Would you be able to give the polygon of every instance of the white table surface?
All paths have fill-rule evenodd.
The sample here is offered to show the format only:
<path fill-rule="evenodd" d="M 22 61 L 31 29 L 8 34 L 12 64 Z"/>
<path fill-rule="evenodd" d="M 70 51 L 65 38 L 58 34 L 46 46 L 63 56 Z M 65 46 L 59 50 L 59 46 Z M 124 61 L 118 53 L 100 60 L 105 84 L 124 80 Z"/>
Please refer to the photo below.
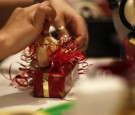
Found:
<path fill-rule="evenodd" d="M 22 91 L 19 90 L 10 85 L 11 81 L 6 79 L 3 75 L 3 74 L 0 73 L 0 110 L 13 108 L 20 107 L 26 108 L 28 109 L 29 107 L 33 108 L 32 110 L 38 109 L 43 107 L 44 108 L 48 107 L 61 103 L 68 101 L 66 100 L 71 100 L 75 99 L 75 87 L 79 84 L 75 84 L 74 86 L 65 97 L 64 100 L 56 98 L 36 98 L 29 94 L 33 91 L 30 89 L 29 89 Z M 3 61 L 1 64 L 1 68 L 6 76 L 9 76 L 8 72 L 10 65 L 13 64 L 12 71 L 13 72 L 17 73 L 19 64 L 14 64 L 12 63 L 18 62 L 16 61 L 20 62 L 20 53 L 17 54 L 12 56 L 11 56 Z M 113 61 L 115 59 L 109 58 L 91 58 L 86 61 L 90 64 L 94 64 L 88 69 L 90 69 L 92 70 L 95 66 L 99 64 L 106 63 Z M 81 79 L 85 79 L 86 75 L 87 74 L 83 74 L 79 76 L 79 80 Z"/>

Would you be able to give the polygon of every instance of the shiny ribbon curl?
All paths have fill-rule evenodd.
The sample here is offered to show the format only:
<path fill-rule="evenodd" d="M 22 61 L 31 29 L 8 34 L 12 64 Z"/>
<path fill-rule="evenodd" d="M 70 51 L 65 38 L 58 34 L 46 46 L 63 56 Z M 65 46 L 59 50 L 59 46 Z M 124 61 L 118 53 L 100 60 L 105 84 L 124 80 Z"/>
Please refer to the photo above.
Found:
<path fill-rule="evenodd" d="M 89 67 L 90 65 L 86 62 L 86 58 L 84 54 L 85 53 L 80 52 L 76 52 L 77 48 L 78 50 L 78 45 L 76 42 L 76 41 L 75 37 L 71 36 L 72 37 L 67 37 L 67 39 L 59 38 L 59 40 L 57 44 L 56 50 L 54 51 L 52 51 L 52 46 L 55 44 L 42 44 L 47 46 L 49 51 L 50 51 L 51 62 L 50 65 L 49 74 L 52 74 L 49 76 L 59 75 L 57 76 L 62 76 L 72 69 L 75 65 L 76 63 L 84 65 L 82 66 L 83 67 L 77 70 L 82 72 L 79 73 L 81 74 L 84 73 Z M 40 70 L 40 69 L 37 64 L 36 49 L 41 43 L 37 42 L 34 42 L 34 43 L 24 50 L 22 54 L 21 55 L 21 60 L 22 60 L 30 65 L 26 66 L 28 67 L 24 66 L 26 65 L 20 64 L 22 67 L 18 69 L 23 72 L 19 74 L 13 78 L 12 79 L 13 82 L 16 82 L 17 86 L 24 87 L 32 86 L 33 84 L 33 79 L 36 71 Z"/>

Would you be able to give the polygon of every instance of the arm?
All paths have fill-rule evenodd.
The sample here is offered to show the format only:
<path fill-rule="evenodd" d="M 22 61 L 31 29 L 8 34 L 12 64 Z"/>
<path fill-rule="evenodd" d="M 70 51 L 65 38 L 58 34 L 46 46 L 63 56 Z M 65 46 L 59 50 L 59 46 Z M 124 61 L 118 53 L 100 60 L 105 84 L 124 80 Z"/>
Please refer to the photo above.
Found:
<path fill-rule="evenodd" d="M 22 8 L 16 8 L 4 26 L 0 31 L 0 59 L 2 59 L 6 57 L 16 53 L 27 47 L 29 45 L 35 41 L 35 40 L 41 33 L 42 32 L 49 31 L 46 29 L 46 25 L 51 25 L 56 15 L 54 10 L 51 6 L 50 2 L 49 1 L 45 1 L 45 2 L 39 4 L 35 4 L 28 7 Z"/>
<path fill-rule="evenodd" d="M 1 15 L 0 16 L 0 28 L 4 27 L 3 26 L 6 22 L 10 15 L 16 7 L 25 7 L 33 4 L 34 2 L 34 0 L 0 0 L 0 14 L 3 14 Z"/>

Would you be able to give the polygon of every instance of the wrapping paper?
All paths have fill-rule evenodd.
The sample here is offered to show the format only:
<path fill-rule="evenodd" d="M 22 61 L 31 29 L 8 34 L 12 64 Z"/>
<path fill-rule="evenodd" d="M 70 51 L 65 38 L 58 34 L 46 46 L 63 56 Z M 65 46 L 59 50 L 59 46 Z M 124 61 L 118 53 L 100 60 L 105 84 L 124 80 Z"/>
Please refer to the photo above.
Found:
<path fill-rule="evenodd" d="M 35 72 L 34 83 L 34 88 L 33 92 L 34 96 L 39 97 L 49 97 L 54 98 L 52 97 L 59 98 L 63 98 L 73 85 L 78 78 L 78 65 L 76 65 L 68 71 L 66 69 L 64 73 L 60 75 L 59 73 L 51 72 L 51 73 L 46 70 L 42 69 L 44 70 L 39 70 Z"/>
<path fill-rule="evenodd" d="M 84 69 L 89 65 L 85 62 L 85 58 L 84 53 L 75 51 L 78 49 L 78 45 L 76 41 L 75 37 L 71 37 L 64 35 L 66 36 L 61 37 L 57 42 L 52 36 L 48 36 L 44 38 L 39 38 L 32 44 L 22 52 L 21 59 L 21 60 L 25 62 L 26 64 L 19 63 L 22 67 L 19 68 L 20 72 L 16 76 L 12 78 L 10 74 L 10 79 L 12 80 L 12 84 L 16 86 L 16 87 L 23 88 L 28 87 L 33 88 L 33 95 L 36 97 L 48 97 L 63 98 L 65 95 L 73 85 L 76 80 L 78 77 L 79 69 L 78 68 L 78 64 L 83 64 L 84 68 L 83 67 L 79 70 L 86 70 Z M 10 70 L 8 71 L 11 71 L 11 67 L 10 65 Z"/>

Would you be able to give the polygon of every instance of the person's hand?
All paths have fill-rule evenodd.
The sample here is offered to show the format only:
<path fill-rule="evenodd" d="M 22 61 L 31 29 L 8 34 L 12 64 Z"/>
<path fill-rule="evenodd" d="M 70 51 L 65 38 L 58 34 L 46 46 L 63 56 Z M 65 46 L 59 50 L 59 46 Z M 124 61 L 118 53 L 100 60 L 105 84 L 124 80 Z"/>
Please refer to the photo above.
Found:
<path fill-rule="evenodd" d="M 86 50 L 88 43 L 88 33 L 86 24 L 83 18 L 65 1 L 63 0 L 50 0 L 53 7 L 55 8 L 57 15 L 55 19 L 54 24 L 55 28 L 58 29 L 63 26 L 65 27 L 64 29 L 59 31 L 59 33 L 60 35 L 67 34 L 71 35 L 72 37 L 72 35 L 76 37 L 77 37 L 77 43 L 79 44 L 79 48 L 78 51 L 82 51 Z"/>
<path fill-rule="evenodd" d="M 52 7 L 49 1 L 45 1 L 45 2 L 37 4 L 24 8 L 16 8 L 5 25 L 1 31 L 0 29 L 0 42 L 1 46 L 0 51 L 0 59 L 16 53 L 20 51 L 25 48 L 33 42 L 41 33 L 42 32 L 44 33 L 49 30 L 49 27 L 53 22 L 56 15 L 56 13 L 54 9 Z"/>

